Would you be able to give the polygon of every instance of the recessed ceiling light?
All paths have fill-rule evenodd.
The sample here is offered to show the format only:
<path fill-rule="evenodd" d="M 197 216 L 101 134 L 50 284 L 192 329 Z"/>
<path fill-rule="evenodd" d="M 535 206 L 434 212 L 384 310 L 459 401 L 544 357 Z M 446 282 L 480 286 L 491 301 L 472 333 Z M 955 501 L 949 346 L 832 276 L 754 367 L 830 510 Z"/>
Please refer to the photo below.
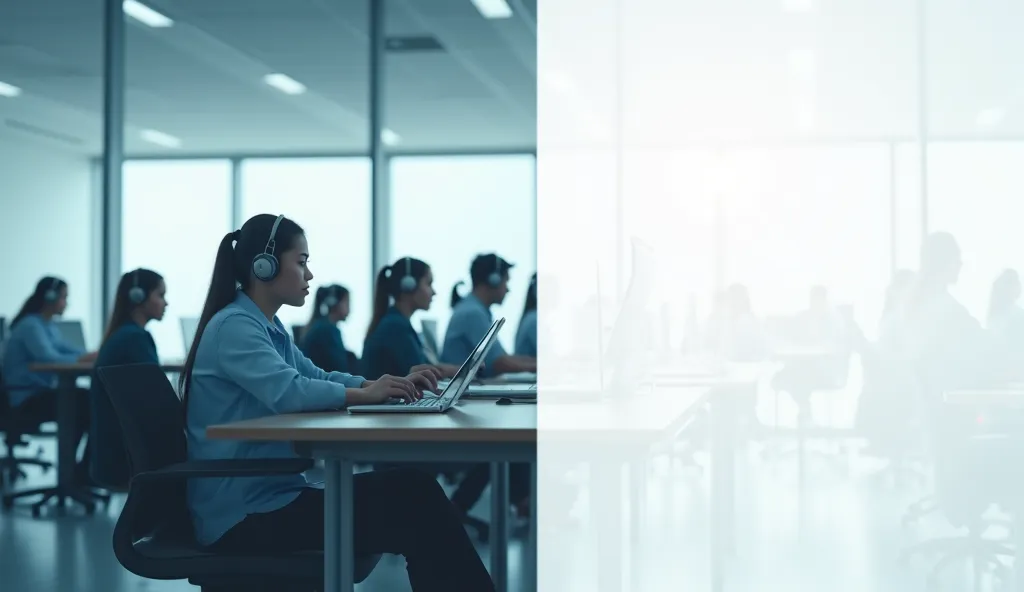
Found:
<path fill-rule="evenodd" d="M 2 82 L 0 82 L 0 96 L 11 98 L 18 97 L 22 93 L 22 89 L 16 86 Z"/>
<path fill-rule="evenodd" d="M 976 117 L 976 124 L 980 127 L 992 127 L 999 123 L 1005 115 L 1004 110 L 997 108 L 988 108 L 979 112 Z"/>
<path fill-rule="evenodd" d="M 264 82 L 286 94 L 293 95 L 300 95 L 306 92 L 307 87 L 301 83 L 284 74 L 278 73 L 269 74 L 264 77 Z"/>
<path fill-rule="evenodd" d="M 387 128 L 386 128 L 381 131 L 381 141 L 386 145 L 392 146 L 397 144 L 401 142 L 401 136 L 392 130 Z"/>
<path fill-rule="evenodd" d="M 814 11 L 814 0 L 783 0 L 782 5 L 784 11 L 790 13 L 806 13 Z"/>
<path fill-rule="evenodd" d="M 488 19 L 503 19 L 510 18 L 513 14 L 512 10 L 506 0 L 471 0 L 474 5 L 481 14 L 483 16 Z"/>
<path fill-rule="evenodd" d="M 148 142 L 168 148 L 180 148 L 183 142 L 177 137 L 156 130 L 148 129 L 140 130 L 140 138 Z"/>
<path fill-rule="evenodd" d="M 165 28 L 173 26 L 174 22 L 172 19 L 135 0 L 124 0 L 122 5 L 123 11 L 126 15 L 152 28 Z"/>

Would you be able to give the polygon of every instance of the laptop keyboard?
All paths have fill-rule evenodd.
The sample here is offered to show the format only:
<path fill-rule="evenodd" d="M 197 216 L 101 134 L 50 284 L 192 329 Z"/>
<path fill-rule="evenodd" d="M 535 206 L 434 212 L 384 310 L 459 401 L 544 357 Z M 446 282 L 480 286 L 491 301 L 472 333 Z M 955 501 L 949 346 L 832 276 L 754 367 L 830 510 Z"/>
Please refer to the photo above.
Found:
<path fill-rule="evenodd" d="M 424 407 L 430 407 L 437 406 L 441 403 L 439 397 L 426 396 L 416 401 L 408 402 L 403 399 L 393 399 L 394 403 L 407 406 Z"/>

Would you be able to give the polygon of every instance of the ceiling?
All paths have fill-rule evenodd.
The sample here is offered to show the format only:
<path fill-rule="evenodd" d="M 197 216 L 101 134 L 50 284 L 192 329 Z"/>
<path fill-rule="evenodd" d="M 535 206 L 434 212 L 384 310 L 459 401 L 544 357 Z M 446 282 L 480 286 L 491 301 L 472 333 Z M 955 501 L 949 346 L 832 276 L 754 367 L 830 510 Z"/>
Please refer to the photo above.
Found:
<path fill-rule="evenodd" d="M 485 20 L 469 0 L 387 0 L 387 36 L 431 36 L 444 50 L 388 52 L 385 62 L 385 126 L 400 137 L 394 149 L 413 151 L 516 150 L 535 146 L 539 104 L 542 129 L 566 122 L 606 139 L 621 120 L 624 135 L 661 143 L 759 137 L 913 138 L 917 132 L 923 104 L 931 136 L 957 138 L 1024 138 L 1024 78 L 1015 75 L 1024 62 L 1024 8 L 1013 0 L 926 0 L 927 94 L 918 97 L 918 0 L 630 0 L 615 11 L 616 0 L 592 0 L 581 13 L 579 0 L 538 3 L 534 0 L 511 0 L 513 18 Z M 126 137 L 128 155 L 365 152 L 368 146 L 368 0 L 146 0 L 147 4 L 176 20 L 173 27 L 155 30 L 128 19 Z M 98 155 L 101 145 L 102 65 L 102 0 L 0 0 L 0 80 L 23 88 L 23 96 L 0 100 L 0 135 L 28 135 L 79 152 Z M 302 96 L 288 96 L 262 83 L 263 75 L 281 71 L 309 87 Z M 154 129 L 182 140 L 179 149 L 162 148 L 140 139 L 142 129 Z M 541 22 L 541 68 L 537 68 L 537 21 Z M 787 6 L 813 5 L 809 12 L 787 10 Z M 620 44 L 624 57 L 620 63 L 614 55 Z"/>
<path fill-rule="evenodd" d="M 130 155 L 366 152 L 369 144 L 369 0 L 144 0 L 147 5 L 175 20 L 173 27 L 154 29 L 127 18 L 126 63 L 126 151 Z M 511 0 L 516 13 L 509 19 L 485 20 L 469 0 L 388 0 L 386 30 L 388 37 L 427 36 L 437 38 L 444 50 L 388 53 L 385 62 L 385 126 L 398 134 L 397 150 L 529 150 L 535 144 L 536 110 L 536 36 L 534 0 Z M 102 143 L 102 0 L 0 0 L 0 80 L 24 89 L 17 99 L 0 99 L 0 119 L 16 122 L 0 128 L 0 134 L 31 133 L 82 152 L 99 154 Z M 279 71 L 304 84 L 309 90 L 301 96 L 289 96 L 263 83 L 263 76 Z M 182 140 L 179 149 L 166 149 L 139 139 L 142 129 L 154 129 Z"/>

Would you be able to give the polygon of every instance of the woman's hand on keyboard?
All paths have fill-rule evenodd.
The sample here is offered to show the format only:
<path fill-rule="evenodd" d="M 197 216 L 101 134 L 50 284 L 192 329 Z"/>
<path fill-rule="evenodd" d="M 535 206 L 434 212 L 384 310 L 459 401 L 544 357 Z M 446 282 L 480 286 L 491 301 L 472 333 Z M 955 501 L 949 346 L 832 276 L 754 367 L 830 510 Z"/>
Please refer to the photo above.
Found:
<path fill-rule="evenodd" d="M 420 390 L 437 391 L 438 381 L 442 376 L 440 370 L 431 365 L 419 365 L 413 367 L 406 378 L 415 384 Z"/>
<path fill-rule="evenodd" d="M 406 378 L 385 375 L 375 381 L 367 381 L 363 388 L 347 389 L 347 400 L 349 405 L 360 405 L 385 403 L 392 398 L 400 398 L 406 401 L 415 401 L 422 397 L 420 390 L 413 382 Z"/>

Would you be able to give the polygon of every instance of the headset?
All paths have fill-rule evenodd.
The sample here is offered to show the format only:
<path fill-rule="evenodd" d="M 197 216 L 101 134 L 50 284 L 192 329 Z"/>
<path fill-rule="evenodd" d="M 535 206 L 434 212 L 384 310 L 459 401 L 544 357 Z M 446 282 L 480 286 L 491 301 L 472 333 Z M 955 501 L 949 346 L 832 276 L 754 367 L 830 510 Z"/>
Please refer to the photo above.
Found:
<path fill-rule="evenodd" d="M 127 294 L 130 302 L 135 305 L 142 304 L 146 298 L 146 292 L 139 284 L 139 269 L 137 269 L 132 273 L 133 281 L 132 286 Z"/>
<path fill-rule="evenodd" d="M 502 270 L 501 259 L 495 252 L 494 256 L 495 262 L 495 269 L 488 277 L 488 284 L 492 287 L 498 287 L 502 281 Z"/>
<path fill-rule="evenodd" d="M 279 260 L 273 255 L 276 246 L 275 239 L 276 233 L 280 224 L 284 218 L 282 214 L 276 218 L 271 231 L 264 252 L 255 256 L 252 263 L 252 272 L 258 280 L 265 282 L 271 281 L 277 276 L 279 269 Z"/>
<path fill-rule="evenodd" d="M 59 286 L 62 281 L 58 278 L 54 277 L 51 281 L 50 285 L 44 293 L 44 301 L 50 303 L 56 302 L 59 297 Z"/>
<path fill-rule="evenodd" d="M 413 292 L 416 290 L 418 284 L 417 280 L 413 277 L 411 269 L 411 258 L 407 256 L 405 259 L 405 275 L 400 279 L 399 288 L 402 292 L 408 293 Z"/>
<path fill-rule="evenodd" d="M 339 299 L 336 294 L 337 290 L 334 286 L 329 286 L 327 289 L 327 294 L 324 299 L 322 303 L 322 307 L 328 311 L 339 303 Z"/>

